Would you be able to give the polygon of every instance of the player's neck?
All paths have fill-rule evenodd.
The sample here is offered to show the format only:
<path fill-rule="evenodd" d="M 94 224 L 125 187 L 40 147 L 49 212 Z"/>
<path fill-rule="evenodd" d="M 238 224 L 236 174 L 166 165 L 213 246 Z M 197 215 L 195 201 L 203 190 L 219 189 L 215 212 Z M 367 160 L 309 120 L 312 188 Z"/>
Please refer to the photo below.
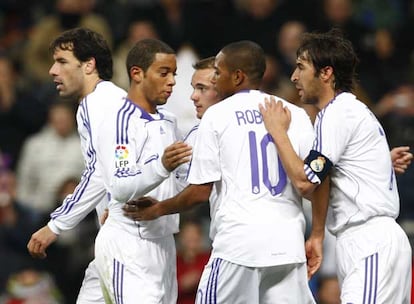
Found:
<path fill-rule="evenodd" d="M 98 75 L 96 75 L 96 76 L 86 80 L 85 83 L 84 89 L 81 98 L 82 99 L 86 96 L 93 92 L 95 90 L 97 85 L 103 80 L 98 77 Z"/>
<path fill-rule="evenodd" d="M 323 109 L 328 104 L 335 98 L 337 94 L 333 89 L 324 87 L 326 88 L 320 90 L 320 93 L 318 97 L 318 101 L 317 101 L 316 105 L 319 110 Z"/>
<path fill-rule="evenodd" d="M 151 114 L 153 114 L 157 113 L 156 105 L 153 104 L 148 101 L 145 97 L 140 94 L 135 94 L 131 92 L 128 92 L 127 98 L 133 103 L 143 109 L 147 112 Z"/>

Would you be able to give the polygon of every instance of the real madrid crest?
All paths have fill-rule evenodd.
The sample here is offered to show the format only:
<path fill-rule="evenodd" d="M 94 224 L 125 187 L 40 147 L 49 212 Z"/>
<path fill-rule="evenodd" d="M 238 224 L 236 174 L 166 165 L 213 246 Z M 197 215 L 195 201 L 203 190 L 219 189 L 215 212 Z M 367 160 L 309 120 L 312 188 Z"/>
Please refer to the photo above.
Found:
<path fill-rule="evenodd" d="M 312 161 L 311 161 L 310 165 L 311 169 L 315 172 L 321 172 L 324 168 L 326 161 L 324 157 L 320 156 L 317 157 L 317 158 Z"/>

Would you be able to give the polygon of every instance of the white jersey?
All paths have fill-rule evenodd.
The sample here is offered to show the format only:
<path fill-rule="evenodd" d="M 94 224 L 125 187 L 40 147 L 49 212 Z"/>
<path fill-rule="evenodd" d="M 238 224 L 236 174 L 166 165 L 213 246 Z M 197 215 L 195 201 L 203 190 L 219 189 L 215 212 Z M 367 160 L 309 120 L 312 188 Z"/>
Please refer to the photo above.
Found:
<path fill-rule="evenodd" d="M 214 184 L 209 198 L 210 222 L 209 239 L 213 240 L 216 233 L 215 229 L 215 225 L 214 223 L 216 207 L 215 203 L 217 199 L 216 196 L 217 196 L 215 186 Z M 189 184 L 187 180 L 190 166 L 190 162 L 180 165 L 176 170 L 176 180 L 179 193 Z M 195 146 L 199 125 L 199 123 L 192 128 L 184 138 L 184 142 L 193 147 Z"/>
<path fill-rule="evenodd" d="M 162 164 L 161 159 L 165 148 L 177 140 L 177 131 L 176 119 L 174 115 L 161 109 L 155 114 L 150 114 L 129 100 L 124 98 L 124 104 L 114 116 L 115 120 L 107 120 L 100 135 L 98 151 L 102 157 L 100 161 L 104 170 L 104 182 L 110 190 L 111 199 L 108 205 L 109 211 L 109 216 L 105 224 L 114 227 L 143 238 L 158 238 L 178 232 L 178 214 L 164 216 L 152 221 L 135 221 L 125 216 L 122 207 L 127 201 L 144 196 L 150 196 L 160 200 L 166 199 L 177 194 L 174 175 L 169 173 Z"/>
<path fill-rule="evenodd" d="M 348 227 L 363 223 L 374 216 L 387 216 L 397 218 L 399 211 L 399 197 L 389 149 L 384 130 L 378 121 L 365 104 L 361 103 L 352 93 L 341 93 L 326 106 L 317 116 L 315 123 L 316 138 L 313 149 L 321 153 L 332 162 L 330 205 L 327 221 L 328 228 L 334 235 Z"/>
<path fill-rule="evenodd" d="M 236 264 L 252 267 L 262 267 L 293 263 L 302 263 L 306 261 L 304 247 L 305 218 L 302 209 L 301 198 L 291 183 L 278 158 L 276 148 L 271 137 L 266 130 L 258 106 L 270 95 L 254 90 L 240 92 L 207 109 L 200 124 L 199 128 L 188 179 L 191 184 L 201 184 L 214 182 L 217 193 L 213 223 L 216 233 L 213 240 L 212 258 L 221 258 Z M 309 118 L 304 110 L 283 100 L 292 113 L 292 120 L 288 134 L 296 153 L 304 158 L 310 150 L 314 137 L 313 127 Z"/>
<path fill-rule="evenodd" d="M 58 234 L 61 230 L 69 230 L 76 226 L 86 215 L 101 203 L 107 202 L 107 189 L 104 184 L 102 176 L 102 169 L 99 163 L 96 148 L 98 145 L 98 135 L 101 129 L 102 124 L 108 116 L 112 115 L 121 105 L 122 100 L 126 96 L 126 92 L 109 81 L 101 81 L 97 85 L 94 91 L 82 99 L 79 105 L 76 116 L 78 128 L 78 132 L 80 136 L 82 153 L 85 161 L 85 168 L 80 181 L 73 194 L 67 196 L 62 205 L 55 210 L 51 215 L 51 219 L 48 225 L 53 232 Z"/>
<path fill-rule="evenodd" d="M 188 187 L 188 183 L 187 179 L 189 170 L 190 163 L 188 162 L 179 166 L 175 171 L 177 187 L 178 192 L 181 192 L 187 185 Z M 198 124 L 194 126 L 193 126 L 186 136 L 184 136 L 184 142 L 188 144 L 189 146 L 194 147 L 195 144 L 199 126 L 199 124 Z"/>

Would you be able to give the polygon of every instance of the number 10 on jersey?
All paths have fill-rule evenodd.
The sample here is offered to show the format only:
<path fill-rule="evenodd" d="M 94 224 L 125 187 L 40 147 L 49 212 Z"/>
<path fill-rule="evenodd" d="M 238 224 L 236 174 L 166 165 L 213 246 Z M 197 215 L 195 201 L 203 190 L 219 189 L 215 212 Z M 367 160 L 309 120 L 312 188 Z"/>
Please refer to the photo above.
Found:
<path fill-rule="evenodd" d="M 287 183 L 287 176 L 285 171 L 275 149 L 274 148 L 275 156 L 268 155 L 268 145 L 273 145 L 275 148 L 272 137 L 267 132 L 261 140 L 259 147 L 256 137 L 256 133 L 250 130 L 248 134 L 249 138 L 250 157 L 251 179 L 251 185 L 252 193 L 256 194 L 260 193 L 260 173 L 262 174 L 263 183 L 273 196 L 281 194 Z M 277 183 L 272 186 L 269 169 L 272 170 L 277 170 Z M 262 172 L 259 172 L 259 153 L 260 153 L 262 164 L 261 168 Z"/>

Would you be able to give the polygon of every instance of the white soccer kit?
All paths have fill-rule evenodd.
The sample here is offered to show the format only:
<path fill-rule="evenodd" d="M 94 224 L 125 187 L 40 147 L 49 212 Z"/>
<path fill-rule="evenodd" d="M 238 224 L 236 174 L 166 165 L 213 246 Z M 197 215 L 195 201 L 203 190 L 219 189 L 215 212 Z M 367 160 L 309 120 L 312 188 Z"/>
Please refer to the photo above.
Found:
<path fill-rule="evenodd" d="M 136 303 L 136 301 L 148 303 L 175 303 L 177 294 L 175 260 L 175 248 L 173 234 L 178 232 L 178 214 L 164 216 L 152 221 L 135 221 L 125 216 L 122 208 L 127 201 L 144 196 L 150 196 L 160 200 L 176 195 L 175 176 L 167 171 L 163 166 L 161 160 L 165 148 L 177 140 L 176 118 L 170 113 L 161 110 L 156 114 L 150 114 L 126 98 L 124 104 L 115 116 L 115 120 L 107 120 L 103 127 L 98 148 L 104 168 L 105 183 L 110 190 L 111 199 L 108 205 L 109 211 L 109 216 L 98 234 L 95 244 L 95 257 L 106 297 L 112 303 Z"/>
<path fill-rule="evenodd" d="M 176 173 L 177 192 L 181 192 L 189 184 L 187 180 L 188 175 L 190 166 L 190 162 L 181 165 L 176 169 Z M 215 231 L 215 227 L 214 223 L 215 213 L 216 191 L 214 184 L 211 193 L 209 199 L 210 221 L 209 229 L 209 237 L 212 241 L 214 239 Z M 184 138 L 184 142 L 188 144 L 189 146 L 194 147 L 196 141 L 199 125 L 199 123 L 192 128 Z"/>
<path fill-rule="evenodd" d="M 177 188 L 177 192 L 181 192 L 184 188 L 188 186 L 188 182 L 187 180 L 190 164 L 191 163 L 187 162 L 179 166 L 175 171 L 176 180 Z M 184 142 L 188 144 L 189 146 L 194 147 L 198 130 L 199 124 L 193 126 L 190 130 L 184 137 Z"/>
<path fill-rule="evenodd" d="M 405 234 L 395 221 L 399 211 L 399 197 L 388 144 L 383 128 L 370 110 L 351 93 L 341 93 L 328 104 L 317 116 L 315 123 L 316 139 L 312 149 L 321 154 L 332 162 L 330 204 L 327 221 L 328 229 L 337 236 L 338 277 L 342 285 L 342 303 L 408 303 L 411 280 L 411 249 Z M 318 177 L 307 169 L 309 181 L 318 182 Z"/>
<path fill-rule="evenodd" d="M 104 184 L 102 177 L 102 170 L 97 160 L 98 156 L 96 151 L 98 136 L 102 122 L 121 105 L 122 99 L 126 96 L 126 92 L 109 81 L 102 81 L 97 84 L 95 90 L 82 99 L 79 105 L 76 116 L 78 129 L 81 141 L 81 148 L 85 164 L 85 170 L 81 176 L 81 180 L 74 192 L 66 197 L 62 205 L 55 210 L 51 215 L 51 219 L 48 224 L 49 228 L 58 235 L 61 231 L 69 230 L 73 228 L 95 208 L 100 216 L 101 205 L 107 203 L 107 189 Z M 88 280 L 83 282 L 79 297 L 83 299 L 81 303 L 105 303 L 100 289 L 96 290 L 99 286 L 98 277 L 88 276 Z M 86 270 L 88 274 L 94 272 Z M 101 294 L 100 299 L 97 295 Z"/>
<path fill-rule="evenodd" d="M 278 158 L 276 148 L 271 137 L 266 130 L 258 106 L 268 95 L 256 90 L 240 92 L 207 109 L 200 124 L 194 149 L 188 180 L 192 184 L 214 183 L 217 193 L 213 223 L 216 233 L 213 240 L 211 259 L 221 259 L 237 265 L 252 267 L 269 267 L 290 264 L 301 264 L 306 262 L 304 247 L 305 218 L 302 209 L 301 198 L 289 180 Z M 309 118 L 304 110 L 284 101 L 284 105 L 292 111 L 292 121 L 288 133 L 295 151 L 303 158 L 307 155 L 314 138 L 313 128 Z M 215 286 L 226 283 L 220 280 L 220 274 L 215 273 L 211 277 Z M 243 293 L 243 290 L 235 290 L 232 294 Z M 307 280 L 305 272 L 302 280 Z M 210 289 L 216 291 L 221 288 Z"/>

